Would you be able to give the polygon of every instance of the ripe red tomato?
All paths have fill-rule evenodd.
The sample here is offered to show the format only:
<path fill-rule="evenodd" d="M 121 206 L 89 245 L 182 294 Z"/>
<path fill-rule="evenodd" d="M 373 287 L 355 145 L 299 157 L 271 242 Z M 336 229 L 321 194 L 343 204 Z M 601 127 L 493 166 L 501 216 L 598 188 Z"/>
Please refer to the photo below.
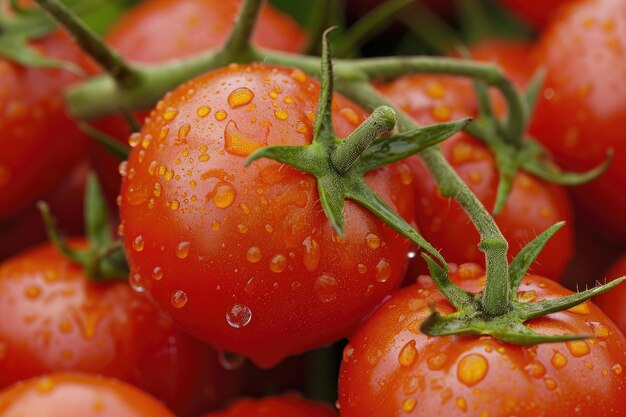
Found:
<path fill-rule="evenodd" d="M 225 371 L 218 362 L 216 354 L 175 326 L 171 319 L 158 312 L 144 296 L 134 293 L 126 283 L 95 284 L 89 281 L 81 268 L 67 260 L 53 246 L 45 245 L 28 250 L 0 265 L 0 389 L 19 381 L 51 372 L 68 371 L 95 373 L 124 380 L 149 392 L 167 404 L 180 415 L 193 415 L 219 405 L 233 390 L 235 374 Z M 75 240 L 72 245 L 85 246 L 84 240 Z"/>
<path fill-rule="evenodd" d="M 626 305 L 624 302 L 626 299 L 626 290 L 623 285 L 620 285 L 609 292 L 598 297 L 595 301 L 603 310 L 615 323 L 622 332 L 626 332 Z M 623 255 L 616 260 L 605 275 L 601 278 L 601 282 L 604 282 L 607 278 L 611 281 L 622 276 L 626 275 L 626 255 Z"/>
<path fill-rule="evenodd" d="M 512 11 L 526 22 L 539 29 L 543 28 L 557 12 L 563 6 L 568 3 L 572 3 L 572 0 L 550 0 L 546 1 L 534 0 L 502 0 L 503 5 L 504 4 Z"/>
<path fill-rule="evenodd" d="M 4 151 L 0 153 L 0 218 L 13 214 L 33 203 L 63 178 L 86 152 L 87 142 L 65 111 L 62 94 L 67 86 L 78 80 L 78 76 L 65 70 L 55 69 L 28 68 L 1 58 L 0 63 L 0 142 Z M 75 63 L 84 58 L 81 51 L 64 33 L 56 32 L 32 43 L 43 55 Z"/>
<path fill-rule="evenodd" d="M 386 301 L 359 329 L 345 349 L 339 382 L 339 403 L 342 417 L 365 416 L 378 417 L 437 415 L 449 417 L 464 416 L 515 417 L 558 416 L 623 416 L 626 405 L 626 381 L 622 372 L 626 364 L 626 339 L 599 308 L 588 302 L 570 309 L 526 322 L 530 328 L 542 334 L 580 333 L 596 335 L 595 339 L 526 346 L 509 345 L 488 337 L 451 336 L 443 337 L 427 337 L 418 329 L 433 307 L 443 315 L 455 311 L 427 276 L 414 285 L 404 289 Z M 558 284 L 541 276 L 527 275 L 523 280 L 518 294 L 529 302 L 563 296 L 571 293 Z M 484 287 L 484 273 L 478 265 L 468 264 L 450 268 L 452 279 L 465 290 L 476 292 Z"/>
<path fill-rule="evenodd" d="M 424 164 L 416 158 L 410 158 L 417 180 L 413 182 L 417 192 L 416 218 L 418 226 L 424 237 L 442 251 L 443 256 L 450 262 L 477 262 L 484 265 L 484 255 L 478 250 L 479 235 L 463 210 L 456 202 L 441 196 L 435 181 Z M 509 253 L 512 259 L 523 246 L 541 232 L 559 220 L 572 221 L 570 204 L 564 191 L 561 187 L 543 181 L 523 172 L 518 172 L 506 204 L 496 220 L 510 246 Z M 476 106 L 471 86 L 466 80 L 449 77 L 410 76 L 379 86 L 380 91 L 420 123 L 428 124 L 452 120 L 475 114 Z M 441 148 L 445 157 L 472 191 L 489 210 L 493 207 L 499 180 L 497 168 L 493 155 L 478 141 L 463 134 L 458 134 L 442 143 Z M 572 254 L 573 246 L 572 227 L 565 227 L 550 240 L 532 268 L 534 272 L 556 279 L 560 278 Z M 424 269 L 423 261 L 418 258 L 419 265 Z M 487 56 L 484 49 L 479 55 Z"/>
<path fill-rule="evenodd" d="M 406 268 L 407 242 L 360 206 L 351 202 L 345 203 L 346 235 L 342 240 L 335 233 L 321 208 L 315 178 L 265 158 L 245 168 L 244 161 L 255 150 L 268 145 L 304 145 L 311 142 L 320 84 L 299 70 L 258 64 L 232 65 L 189 81 L 160 101 L 142 130 L 130 140 L 137 145 L 130 155 L 121 193 L 121 218 L 125 233 L 124 241 L 132 271 L 143 278 L 143 285 L 160 306 L 188 331 L 219 349 L 244 354 L 263 367 L 270 367 L 285 357 L 338 340 L 347 334 L 382 298 L 397 288 Z M 368 174 L 369 185 L 394 209 L 411 222 L 412 202 L 412 175 L 408 167 L 401 163 Z M 343 138 L 365 119 L 364 110 L 336 95 L 333 107 L 335 131 Z M 155 267 L 164 272 L 161 280 L 151 278 Z"/>
<path fill-rule="evenodd" d="M 626 2 L 610 0 L 591 0 L 576 2 L 564 9 L 546 30 L 538 45 L 535 58 L 537 63 L 545 67 L 548 73 L 531 128 L 531 133 L 541 141 L 551 152 L 558 164 L 569 170 L 586 170 L 602 162 L 609 148 L 614 150 L 613 162 L 607 172 L 594 181 L 572 190 L 581 213 L 579 217 L 622 243 L 626 242 L 626 224 L 622 217 L 626 209 L 626 193 L 622 192 L 626 183 L 626 145 L 622 125 L 626 113 Z"/>
<path fill-rule="evenodd" d="M 226 411 L 207 414 L 203 417 L 336 417 L 337 413 L 329 406 L 325 404 L 311 402 L 296 396 L 286 396 L 270 397 L 258 400 L 241 400 L 234 404 Z"/>
<path fill-rule="evenodd" d="M 34 416 L 41 417 L 147 417 L 176 417 L 167 408 L 154 398 L 132 386 L 115 380 L 93 375 L 79 374 L 65 374 L 61 373 L 41 377 L 21 382 L 0 393 L 0 417 Z"/>
<path fill-rule="evenodd" d="M 153 0 L 141 3 L 130 10 L 112 27 L 106 38 L 108 44 L 121 53 L 127 59 L 144 63 L 156 63 L 185 57 L 218 47 L 224 43 L 235 21 L 241 0 Z M 267 4 L 261 11 L 252 39 L 255 44 L 261 47 L 296 53 L 304 49 L 306 34 L 291 18 Z M 117 163 L 102 150 L 96 147 L 96 161 L 106 190 L 115 197 L 119 191 L 120 179 L 117 169 Z M 125 143 L 131 132 L 126 122 L 120 117 L 107 117 L 99 122 L 96 126 Z M 135 118 L 142 123 L 148 113 L 138 112 Z"/>

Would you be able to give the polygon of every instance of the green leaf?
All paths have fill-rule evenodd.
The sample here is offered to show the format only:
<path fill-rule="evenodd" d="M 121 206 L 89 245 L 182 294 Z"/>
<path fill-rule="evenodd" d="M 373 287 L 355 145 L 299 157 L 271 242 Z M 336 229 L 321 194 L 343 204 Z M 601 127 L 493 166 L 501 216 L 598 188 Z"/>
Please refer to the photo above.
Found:
<path fill-rule="evenodd" d="M 471 122 L 471 118 L 466 118 L 458 121 L 439 124 L 419 128 L 389 137 L 384 137 L 374 141 L 363 153 L 357 162 L 357 166 L 365 172 L 373 170 L 411 156 L 439 143 L 462 130 Z"/>
<path fill-rule="evenodd" d="M 313 137 L 313 143 L 320 141 L 331 151 L 335 144 L 333 139 L 332 109 L 333 87 L 333 74 L 330 47 L 328 37 L 334 28 L 330 28 L 325 31 L 323 35 L 323 44 L 321 66 L 321 85 Z"/>
<path fill-rule="evenodd" d="M 510 296 L 513 302 L 517 299 L 517 291 L 523 277 L 524 277 L 530 266 L 535 260 L 551 237 L 565 225 L 565 222 L 558 222 L 547 229 L 537 236 L 532 241 L 522 248 L 509 265 L 509 270 Z"/>
<path fill-rule="evenodd" d="M 92 249 L 98 250 L 111 244 L 111 231 L 108 216 L 107 204 L 95 173 L 90 172 L 87 177 L 87 182 L 85 192 L 85 227 L 88 240 Z"/>
<path fill-rule="evenodd" d="M 318 178 L 318 189 L 320 202 L 328 219 L 340 238 L 344 238 L 344 205 L 345 195 L 340 185 L 332 175 L 327 175 L 322 177 Z"/>
<path fill-rule="evenodd" d="M 446 298 L 457 310 L 461 310 L 473 301 L 474 297 L 457 286 L 449 279 L 448 272 L 439 266 L 431 257 L 424 253 L 423 252 L 422 256 L 426 262 L 432 278 L 437 287 Z"/>

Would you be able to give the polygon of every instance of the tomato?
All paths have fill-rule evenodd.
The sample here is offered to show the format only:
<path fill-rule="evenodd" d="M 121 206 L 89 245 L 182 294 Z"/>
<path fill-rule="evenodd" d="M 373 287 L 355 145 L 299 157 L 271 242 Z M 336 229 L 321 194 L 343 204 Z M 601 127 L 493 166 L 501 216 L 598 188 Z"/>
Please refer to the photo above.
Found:
<path fill-rule="evenodd" d="M 540 39 L 536 52 L 535 60 L 547 69 L 547 76 L 530 131 L 550 150 L 558 164 L 569 170 L 583 171 L 598 165 L 605 159 L 607 150 L 614 149 L 614 158 L 608 171 L 596 180 L 572 190 L 580 212 L 579 217 L 603 233 L 622 243 L 626 242 L 626 223 L 622 218 L 626 205 L 626 193 L 620 192 L 626 183 L 626 146 L 622 126 L 626 113 L 626 6 L 626 2 L 609 0 L 575 2 L 562 10 Z"/>
<path fill-rule="evenodd" d="M 606 315 L 590 302 L 525 323 L 533 330 L 543 334 L 579 333 L 596 335 L 595 339 L 526 346 L 509 345 L 487 336 L 481 337 L 461 336 L 427 337 L 418 330 L 421 322 L 435 309 L 443 315 L 454 311 L 428 277 L 424 276 L 415 284 L 402 290 L 386 301 L 359 329 L 345 348 L 339 383 L 339 403 L 342 417 L 363 416 L 377 417 L 439 415 L 448 417 L 463 416 L 515 417 L 558 416 L 624 416 L 626 398 L 623 394 L 626 384 L 622 371 L 626 364 L 626 340 Z M 550 279 L 528 274 L 523 280 L 518 295 L 531 302 L 563 296 L 571 293 Z M 457 266 L 451 265 L 451 279 L 467 291 L 477 292 L 484 287 L 483 270 L 476 263 Z"/>
<path fill-rule="evenodd" d="M 48 203 L 53 214 L 58 228 L 68 235 L 83 235 L 83 198 L 87 173 L 90 167 L 86 161 L 82 161 L 57 185 L 40 199 Z M 34 205 L 25 209 L 17 215 L 0 222 L 0 262 L 35 244 L 47 241 L 47 236 L 42 216 Z"/>
<path fill-rule="evenodd" d="M 410 158 L 417 180 L 413 182 L 417 192 L 416 218 L 419 229 L 425 238 L 441 251 L 444 257 L 451 262 L 476 262 L 484 264 L 484 255 L 478 250 L 479 235 L 463 210 L 455 201 L 442 197 L 434 179 L 424 164 L 416 158 Z M 503 209 L 495 220 L 509 243 L 509 256 L 514 257 L 522 247 L 539 233 L 559 220 L 572 221 L 570 202 L 563 188 L 546 182 L 521 171 L 516 175 L 511 192 Z M 457 119 L 477 113 L 476 104 L 471 84 L 467 80 L 450 77 L 418 76 L 408 76 L 378 87 L 381 92 L 420 123 L 429 124 Z M 447 160 L 487 209 L 491 209 L 495 201 L 499 177 L 494 157 L 488 149 L 478 141 L 464 134 L 458 134 L 440 144 L 442 151 Z M 550 240 L 532 268 L 534 272 L 556 279 L 560 278 L 572 254 L 573 246 L 572 227 L 565 227 Z M 491 43 L 477 47 L 476 55 L 485 60 L 493 60 L 505 66 L 507 72 L 527 49 L 521 44 L 510 49 L 509 56 L 503 51 L 505 43 Z M 515 79 L 520 83 L 529 70 L 517 69 Z M 418 259 L 422 272 L 424 268 L 422 260 Z"/>
<path fill-rule="evenodd" d="M 67 374 L 61 373 L 44 376 L 19 383 L 0 393 L 0 417 L 34 416 L 41 417 L 119 417 L 175 417 L 172 413 L 154 398 L 132 386 L 115 380 L 97 376 L 78 374 Z"/>
<path fill-rule="evenodd" d="M 132 291 L 126 282 L 99 284 L 88 281 L 81 267 L 71 263 L 50 245 L 44 245 L 26 251 L 0 265 L 0 389 L 19 381 L 51 372 L 68 371 L 95 373 L 124 380 L 145 390 L 163 401 L 180 414 L 188 415 L 208 410 L 207 406 L 216 406 L 232 392 L 235 374 L 225 371 L 220 365 L 214 352 L 176 327 L 169 318 L 157 311 L 145 297 Z M 86 245 L 83 240 L 74 240 L 73 245 L 78 247 Z"/>
<path fill-rule="evenodd" d="M 407 242 L 360 206 L 349 201 L 345 204 L 345 237 L 338 237 L 320 206 L 315 177 L 263 158 L 244 168 L 245 158 L 255 150 L 268 145 L 305 145 L 311 142 L 320 84 L 299 70 L 260 64 L 234 65 L 205 74 L 168 94 L 156 107 L 141 132 L 130 139 L 135 146 L 129 159 L 121 191 L 121 215 L 127 256 L 133 273 L 143 277 L 143 285 L 160 307 L 191 333 L 218 349 L 244 354 L 263 367 L 272 366 L 283 358 L 341 339 L 385 296 L 397 288 L 406 268 Z M 366 178 L 373 190 L 408 221 L 412 221 L 412 176 L 409 168 L 402 164 L 371 172 Z M 334 127 L 339 137 L 344 137 L 366 118 L 363 110 L 337 95 L 333 105 Z M 150 278 L 156 267 L 164 273 L 160 281 Z"/>
<path fill-rule="evenodd" d="M 332 410 L 329 405 L 314 403 L 300 398 L 296 396 L 286 396 L 270 397 L 258 400 L 240 400 L 232 406 L 226 411 L 207 414 L 203 417 L 336 417 L 337 413 Z"/>
<path fill-rule="evenodd" d="M 218 47 L 225 42 L 235 20 L 242 1 L 204 0 L 152 0 L 138 5 L 131 9 L 111 28 L 106 38 L 108 44 L 119 52 L 127 59 L 144 63 L 156 63 L 185 57 Z M 271 6 L 265 6 L 261 12 L 252 39 L 253 43 L 261 47 L 296 53 L 304 48 L 306 39 L 305 32 L 289 17 Z M 117 195 L 119 190 L 120 178 L 117 172 L 117 163 L 97 147 L 95 157 L 105 187 L 110 194 Z M 131 132 L 126 122 L 120 117 L 108 117 L 97 123 L 98 127 L 124 143 Z M 147 114 L 139 111 L 135 116 L 138 121 L 142 123 Z"/>
<path fill-rule="evenodd" d="M 597 303 L 603 310 L 616 324 L 622 332 L 626 332 L 626 310 L 624 301 L 626 300 L 626 290 L 623 285 L 620 285 L 609 292 L 600 296 L 596 300 Z M 622 276 L 626 275 L 626 255 L 622 254 L 611 266 L 606 274 L 601 278 L 601 282 L 604 282 L 607 278 L 611 281 Z"/>
<path fill-rule="evenodd" d="M 67 86 L 78 80 L 78 76 L 65 70 L 55 69 L 27 68 L 2 58 L 0 65 L 0 141 L 3 150 L 0 154 L 0 218 L 13 214 L 33 203 L 62 179 L 86 152 L 87 142 L 67 113 L 63 104 L 62 93 Z M 81 61 L 83 54 L 65 33 L 56 32 L 32 43 L 43 55 L 75 63 Z"/>
<path fill-rule="evenodd" d="M 574 2 L 571 0 L 550 0 L 546 1 L 534 0 L 502 0 L 502 3 L 527 23 L 538 29 L 543 28 L 557 12 L 560 8 L 569 3 Z"/>

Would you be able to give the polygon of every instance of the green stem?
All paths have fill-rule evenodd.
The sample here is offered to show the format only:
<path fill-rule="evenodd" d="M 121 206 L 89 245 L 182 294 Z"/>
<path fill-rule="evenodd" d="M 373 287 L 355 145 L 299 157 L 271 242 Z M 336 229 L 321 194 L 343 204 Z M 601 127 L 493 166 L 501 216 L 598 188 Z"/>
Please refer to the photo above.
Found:
<path fill-rule="evenodd" d="M 238 14 L 236 22 L 222 51 L 224 53 L 230 57 L 239 57 L 247 55 L 253 50 L 250 42 L 252 34 L 254 30 L 257 19 L 263 4 L 263 0 L 244 0 L 241 8 Z"/>
<path fill-rule="evenodd" d="M 304 50 L 307 55 L 316 55 L 321 52 L 321 41 L 323 34 L 328 27 L 332 26 L 331 20 L 332 11 L 334 6 L 333 4 L 334 0 L 317 0 L 311 9 L 312 16 L 309 20 L 308 35 L 307 44 Z"/>
<path fill-rule="evenodd" d="M 345 173 L 380 134 L 391 131 L 396 126 L 396 112 L 390 107 L 386 106 L 382 106 L 375 109 L 369 117 L 347 137 L 339 144 L 331 156 L 331 161 L 335 169 L 340 173 Z"/>
<path fill-rule="evenodd" d="M 40 7 L 44 9 L 48 14 L 65 28 L 74 38 L 84 51 L 88 53 L 116 80 L 118 84 L 124 87 L 131 87 L 137 82 L 140 75 L 138 71 L 128 63 L 118 54 L 108 47 L 99 36 L 84 23 L 73 11 L 58 0 L 36 0 Z"/>
<path fill-rule="evenodd" d="M 451 27 L 438 15 L 420 1 L 415 1 L 410 10 L 408 9 L 399 16 L 400 19 L 410 30 L 414 34 L 431 50 L 438 54 L 447 55 L 456 48 L 463 45 L 456 31 Z"/>
<path fill-rule="evenodd" d="M 495 316 L 507 311 L 509 303 L 508 268 L 507 258 L 508 244 L 488 211 L 459 177 L 438 149 L 428 148 L 419 155 L 425 163 L 439 186 L 442 195 L 455 199 L 466 212 L 481 236 L 480 249 L 485 253 L 487 269 L 487 282 L 483 299 L 483 305 L 486 313 Z M 348 83 L 344 83 L 336 85 L 339 91 L 364 107 L 390 105 L 370 84 L 361 82 Z M 415 129 L 417 125 L 408 114 L 398 111 L 398 124 L 401 131 Z"/>

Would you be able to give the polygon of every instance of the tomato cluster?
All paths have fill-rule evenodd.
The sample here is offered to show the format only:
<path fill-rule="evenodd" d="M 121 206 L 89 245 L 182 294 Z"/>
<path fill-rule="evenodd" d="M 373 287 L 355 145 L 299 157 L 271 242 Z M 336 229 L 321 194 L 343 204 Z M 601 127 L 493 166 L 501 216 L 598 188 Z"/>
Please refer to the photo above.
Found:
<path fill-rule="evenodd" d="M 32 2 L 0 3 L 0 124 L 4 150 L 0 155 L 0 417 L 33 416 L 277 417 L 442 416 L 506 417 L 583 415 L 626 416 L 626 314 L 624 285 L 602 294 L 596 305 L 587 299 L 606 290 L 571 292 L 598 279 L 618 283 L 626 272 L 626 258 L 611 259 L 626 246 L 626 223 L 620 217 L 626 206 L 626 152 L 620 121 L 626 110 L 626 0 L 592 0 L 537 2 L 506 0 L 488 7 L 520 17 L 537 40 L 486 39 L 439 62 L 396 57 L 390 72 L 385 58 L 334 60 L 335 74 L 327 58 L 329 45 L 351 46 L 360 29 L 344 28 L 331 42 L 324 32 L 321 60 L 313 55 L 321 16 L 312 5 L 282 5 L 301 19 L 300 23 L 278 8 L 252 0 L 142 0 L 111 21 L 104 39 L 73 24 L 80 18 L 65 10 L 60 0 L 34 0 L 82 43 L 54 26 Z M 383 1 L 342 2 L 347 18 L 363 22 L 376 32 L 392 20 Z M 83 121 L 79 104 L 91 87 L 119 100 L 119 109 Z M 140 96 L 168 81 L 157 69 L 169 68 L 174 79 L 191 74 L 145 108 Z M 437 25 L 457 22 L 455 2 L 431 1 Z M 616 263 L 583 281 L 576 272 L 597 268 L 593 251 Z M 232 40 L 251 28 L 255 6 L 261 7 L 247 45 Z M 73 10 L 98 8 L 98 2 L 63 0 Z M 107 60 L 127 64 L 132 76 L 125 80 Z M 607 162 L 613 162 L 581 185 L 583 174 Z M 517 116 L 525 131 L 519 138 L 510 132 Z M 380 42 L 348 54 L 370 53 Z M 312 76 L 322 61 L 321 82 Z M 394 55 L 395 49 L 388 45 L 378 52 Z M 92 112 L 101 97 L 90 97 Z M 91 180 L 97 172 L 103 191 Z M 300 25 L 308 17 L 309 34 Z"/>

